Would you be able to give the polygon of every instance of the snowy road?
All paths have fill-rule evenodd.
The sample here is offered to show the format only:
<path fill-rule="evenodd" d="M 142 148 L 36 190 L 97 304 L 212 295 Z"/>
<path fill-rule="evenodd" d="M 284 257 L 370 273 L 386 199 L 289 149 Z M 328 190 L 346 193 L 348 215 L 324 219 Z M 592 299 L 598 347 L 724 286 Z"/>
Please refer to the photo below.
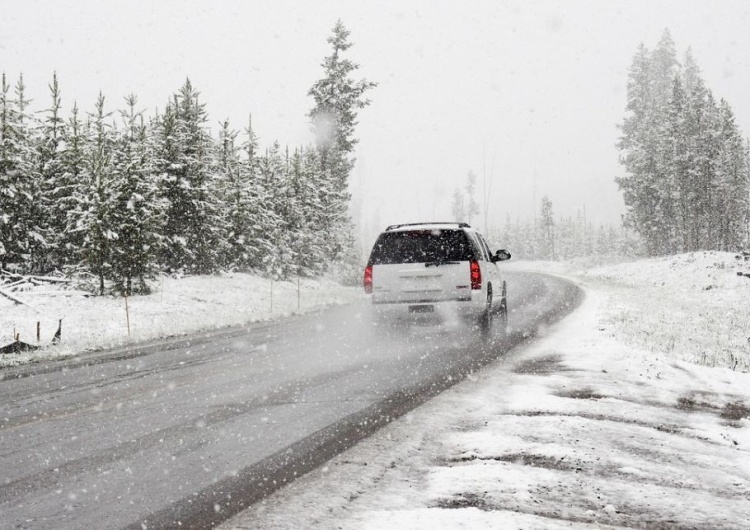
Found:
<path fill-rule="evenodd" d="M 37 528 L 71 528 L 172 527 L 207 527 L 224 519 L 367 436 L 394 417 L 412 409 L 533 334 L 537 328 L 561 317 L 578 304 L 580 293 L 572 284 L 549 276 L 509 273 L 510 334 L 504 338 L 498 333 L 489 344 L 470 331 L 457 326 L 430 324 L 391 328 L 387 333 L 370 325 L 366 304 L 343 306 L 320 312 L 130 351 L 113 352 L 72 361 L 3 370 L 0 391 L 2 411 L 0 430 L 0 464 L 4 473 L 0 485 L 0 527 Z"/>

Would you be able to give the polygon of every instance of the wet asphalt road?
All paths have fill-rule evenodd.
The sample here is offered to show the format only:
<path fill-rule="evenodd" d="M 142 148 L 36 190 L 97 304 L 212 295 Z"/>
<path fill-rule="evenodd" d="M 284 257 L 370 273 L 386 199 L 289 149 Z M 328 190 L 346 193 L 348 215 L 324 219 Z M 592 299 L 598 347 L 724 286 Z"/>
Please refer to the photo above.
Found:
<path fill-rule="evenodd" d="M 579 304 L 582 292 L 564 280 L 536 274 L 507 273 L 510 326 L 506 333 L 496 325 L 489 337 L 456 323 L 426 319 L 420 323 L 374 326 L 366 303 L 341 306 L 306 315 L 152 344 L 141 348 L 100 353 L 71 360 L 0 371 L 0 528 L 207 528 L 217 524 L 338 453 L 467 376 L 535 335 L 537 329 L 563 317 Z"/>

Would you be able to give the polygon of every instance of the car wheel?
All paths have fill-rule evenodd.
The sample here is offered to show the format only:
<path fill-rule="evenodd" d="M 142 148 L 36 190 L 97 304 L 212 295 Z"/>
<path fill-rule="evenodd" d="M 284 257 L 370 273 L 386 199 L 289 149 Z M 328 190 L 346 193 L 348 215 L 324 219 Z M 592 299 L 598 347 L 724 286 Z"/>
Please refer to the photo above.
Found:
<path fill-rule="evenodd" d="M 487 292 L 487 299 L 486 306 L 479 318 L 479 328 L 483 335 L 489 334 L 491 330 L 494 317 L 492 306 L 493 296 L 492 287 L 488 285 Z"/>
<path fill-rule="evenodd" d="M 502 294 L 498 312 L 499 316 L 500 328 L 503 333 L 507 333 L 508 321 L 507 291 L 505 280 L 503 281 L 502 288 Z"/>

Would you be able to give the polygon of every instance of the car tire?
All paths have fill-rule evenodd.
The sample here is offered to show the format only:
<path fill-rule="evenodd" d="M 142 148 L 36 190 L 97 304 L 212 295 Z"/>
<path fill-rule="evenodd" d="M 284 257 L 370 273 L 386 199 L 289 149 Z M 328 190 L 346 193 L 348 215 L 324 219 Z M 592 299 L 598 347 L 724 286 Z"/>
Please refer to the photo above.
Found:
<path fill-rule="evenodd" d="M 484 336 L 491 332 L 494 318 L 493 307 L 492 308 L 493 296 L 491 284 L 487 286 L 487 299 L 486 306 L 479 318 L 478 325 L 480 331 Z"/>
<path fill-rule="evenodd" d="M 507 288 L 506 283 L 507 282 L 503 281 L 502 288 L 502 293 L 498 311 L 499 315 L 499 323 L 502 333 L 507 333 L 508 325 L 508 316 L 507 293 Z"/>

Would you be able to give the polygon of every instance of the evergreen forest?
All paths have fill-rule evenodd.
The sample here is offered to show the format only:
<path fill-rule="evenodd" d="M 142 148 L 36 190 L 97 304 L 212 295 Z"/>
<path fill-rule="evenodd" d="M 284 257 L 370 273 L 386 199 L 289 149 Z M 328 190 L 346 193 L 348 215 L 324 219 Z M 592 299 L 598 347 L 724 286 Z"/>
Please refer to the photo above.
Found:
<path fill-rule="evenodd" d="M 738 126 L 729 103 L 723 99 L 717 100 L 702 78 L 700 70 L 689 47 L 680 63 L 670 32 L 666 29 L 656 48 L 650 52 L 642 43 L 634 56 L 628 75 L 626 115 L 620 127 L 621 133 L 618 147 L 626 174 L 617 179 L 627 207 L 624 223 L 641 237 L 647 255 L 656 256 L 703 250 L 736 251 L 749 243 L 750 235 L 750 149 Z"/>
<path fill-rule="evenodd" d="M 67 114 L 63 114 L 61 90 L 56 73 L 49 86 L 49 103 L 43 111 L 31 113 L 22 75 L 12 86 L 3 73 L 0 83 L 0 269 L 20 274 L 63 274 L 88 279 L 96 293 L 148 293 L 150 280 L 161 272 L 175 274 L 208 274 L 224 271 L 256 272 L 276 279 L 320 275 L 336 263 L 343 270 L 357 265 L 348 210 L 348 180 L 352 167 L 357 111 L 370 103 L 362 95 L 376 84 L 350 77 L 359 66 L 345 58 L 350 33 L 339 20 L 328 39 L 332 53 L 323 60 L 323 77 L 308 90 L 315 103 L 308 115 L 316 144 L 289 149 L 276 142 L 262 150 L 251 120 L 239 132 L 224 120 L 216 138 L 210 134 L 208 113 L 197 89 L 188 79 L 154 116 L 148 117 L 139 109 L 137 96 L 130 94 L 116 110 L 101 93 L 92 110 L 83 111 L 75 104 Z"/>

